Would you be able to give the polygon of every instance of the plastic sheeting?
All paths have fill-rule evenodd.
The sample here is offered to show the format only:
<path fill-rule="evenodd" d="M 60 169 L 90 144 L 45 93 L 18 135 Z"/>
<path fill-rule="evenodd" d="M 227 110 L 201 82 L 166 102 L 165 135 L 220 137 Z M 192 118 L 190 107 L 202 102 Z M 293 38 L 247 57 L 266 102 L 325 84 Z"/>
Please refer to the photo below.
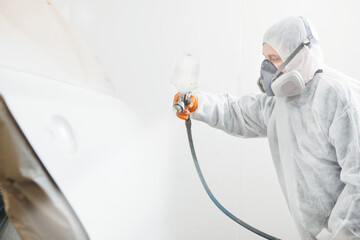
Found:
<path fill-rule="evenodd" d="M 49 0 L 0 0 L 0 72 L 11 73 L 12 77 L 8 78 L 1 73 L 0 91 L 0 182 L 9 219 L 22 239 L 88 239 L 88 235 L 77 217 L 78 212 L 72 210 L 73 197 L 83 203 L 82 199 L 89 199 L 91 195 L 83 194 L 83 198 L 79 200 L 78 195 L 69 193 L 69 186 L 75 182 L 76 174 L 81 169 L 70 165 L 66 166 L 67 172 L 55 164 L 67 165 L 63 162 L 58 161 L 66 154 L 73 155 L 78 151 L 77 144 L 62 135 L 63 119 L 62 115 L 78 97 L 77 93 L 66 91 L 56 94 L 59 90 L 56 84 L 60 82 L 80 87 L 115 96 L 115 89 L 98 60 L 85 45 L 68 25 Z M 60 96 L 61 102 L 70 97 L 66 110 L 60 110 L 50 103 L 51 108 L 56 112 L 54 116 L 50 116 L 50 125 L 47 129 L 53 127 L 59 131 L 52 132 L 55 141 L 44 140 L 50 145 L 44 146 L 43 137 L 42 133 L 49 134 L 50 130 L 30 132 L 27 136 L 23 135 L 24 125 L 26 129 L 36 129 L 36 123 L 44 127 L 38 118 L 43 115 L 33 112 L 37 101 L 48 102 L 53 95 Z M 59 158 L 45 156 L 40 160 L 33 149 L 34 145 Z M 30 77 L 43 79 L 41 83 L 35 86 Z M 8 111 L 7 98 L 11 99 L 13 111 Z M 50 94 L 48 89 L 52 82 L 56 85 Z M 48 174 L 48 166 L 59 171 Z M 24 114 L 17 117 L 12 117 L 13 112 Z M 22 107 L 30 100 L 35 100 L 27 107 Z M 26 137 L 32 138 L 33 142 L 27 142 Z M 66 197 L 73 196 L 70 201 L 64 197 L 64 191 Z M 29 116 L 39 116 L 35 119 L 29 119 Z M 87 218 L 87 227 L 92 219 Z M 86 208 L 83 212 L 88 212 L 92 209 Z M 70 174 L 72 169 L 74 167 L 74 174 Z M 91 224 L 92 232 L 96 231 Z M 104 96 L 104 94 L 99 94 L 95 96 Z M 86 129 L 91 132 L 91 127 Z"/>
<path fill-rule="evenodd" d="M 0 143 L 0 160 L 1 165 L 0 172 L 0 181 L 5 203 L 7 215 L 22 239 L 82 239 L 88 239 L 87 235 L 78 219 L 68 203 L 39 160 L 10 113 L 5 103 L 4 99 L 0 96 Z"/>
<path fill-rule="evenodd" d="M 0 0 L 0 67 L 13 69 L 43 76 L 52 79 L 103 92 L 111 95 L 115 95 L 115 88 L 108 78 L 97 58 L 91 52 L 68 25 L 49 0 Z"/>
<path fill-rule="evenodd" d="M 141 139 L 142 135 L 138 134 L 139 125 L 136 118 L 126 105 L 118 99 L 104 94 L 35 76 L 10 70 L 0 69 L 0 80 L 1 92 L 11 113 L 45 168 L 75 212 L 87 233 L 91 239 L 143 239 L 139 234 L 147 234 L 138 232 L 133 217 L 143 214 L 142 206 L 133 207 L 139 200 L 145 190 L 141 187 L 144 183 L 139 177 L 140 165 L 147 156 L 139 150 L 139 146 L 145 146 Z M 31 165 L 23 165 L 22 169 L 32 172 Z M 51 224 L 62 223 L 55 216 Z M 39 227 L 36 232 L 48 228 L 44 225 Z M 36 175 L 29 178 L 39 179 Z M 143 221 L 136 218 L 136 223 Z M 55 203 L 57 198 L 50 199 Z M 78 239 L 76 238 L 62 238 L 66 239 Z M 35 217 L 38 211 L 34 211 Z"/>

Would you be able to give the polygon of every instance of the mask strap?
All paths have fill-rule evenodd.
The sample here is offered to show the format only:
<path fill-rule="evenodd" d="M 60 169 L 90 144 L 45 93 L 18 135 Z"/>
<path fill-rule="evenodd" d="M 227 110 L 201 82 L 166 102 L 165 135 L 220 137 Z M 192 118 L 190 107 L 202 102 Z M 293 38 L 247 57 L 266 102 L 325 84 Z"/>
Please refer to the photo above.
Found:
<path fill-rule="evenodd" d="M 317 43 L 317 39 L 313 36 L 310 26 L 307 20 L 301 16 L 299 16 L 302 20 L 304 24 L 305 27 L 306 35 L 309 41 L 313 44 Z M 311 47 L 311 46 L 312 45 L 308 46 Z"/>
<path fill-rule="evenodd" d="M 310 45 L 311 42 L 304 42 L 300 44 L 295 50 L 286 60 L 277 70 L 275 73 L 272 81 L 278 77 L 282 71 L 288 64 L 296 55 L 304 46 L 306 46 Z"/>

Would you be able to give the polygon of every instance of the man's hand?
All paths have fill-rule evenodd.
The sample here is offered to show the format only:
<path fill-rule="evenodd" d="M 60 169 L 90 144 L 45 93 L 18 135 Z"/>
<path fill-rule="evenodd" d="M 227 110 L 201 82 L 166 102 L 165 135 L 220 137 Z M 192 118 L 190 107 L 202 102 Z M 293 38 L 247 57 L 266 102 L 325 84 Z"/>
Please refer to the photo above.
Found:
<path fill-rule="evenodd" d="M 191 114 L 190 113 L 196 110 L 198 106 L 198 102 L 195 96 L 191 95 L 190 97 L 190 101 L 192 101 L 187 105 L 186 105 L 183 111 L 179 113 L 177 111 L 176 116 L 179 118 L 185 120 L 189 117 L 187 116 Z M 180 93 L 177 93 L 174 97 L 174 99 L 173 104 L 178 101 Z"/>

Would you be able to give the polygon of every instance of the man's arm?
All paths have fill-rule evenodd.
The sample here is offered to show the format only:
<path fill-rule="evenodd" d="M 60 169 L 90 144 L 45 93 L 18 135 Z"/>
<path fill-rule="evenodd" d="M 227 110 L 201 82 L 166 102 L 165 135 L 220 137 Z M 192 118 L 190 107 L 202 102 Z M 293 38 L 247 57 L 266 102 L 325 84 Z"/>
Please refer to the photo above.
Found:
<path fill-rule="evenodd" d="M 334 120 L 334 121 L 330 128 L 330 141 L 335 148 L 337 156 L 338 162 L 342 170 L 341 169 L 340 180 L 346 184 L 337 201 L 331 213 L 328 223 L 328 228 L 321 231 L 317 236 L 317 240 L 351 240 L 360 239 L 360 108 L 350 108 L 338 119 Z"/>
<path fill-rule="evenodd" d="M 211 126 L 224 131 L 232 135 L 244 137 L 263 137 L 267 135 L 267 122 L 271 114 L 275 101 L 275 99 L 264 94 L 256 94 L 246 95 L 239 98 L 232 97 L 231 95 L 227 94 L 220 95 L 200 92 L 194 94 L 198 100 L 198 108 L 191 115 L 192 118 L 205 122 Z"/>

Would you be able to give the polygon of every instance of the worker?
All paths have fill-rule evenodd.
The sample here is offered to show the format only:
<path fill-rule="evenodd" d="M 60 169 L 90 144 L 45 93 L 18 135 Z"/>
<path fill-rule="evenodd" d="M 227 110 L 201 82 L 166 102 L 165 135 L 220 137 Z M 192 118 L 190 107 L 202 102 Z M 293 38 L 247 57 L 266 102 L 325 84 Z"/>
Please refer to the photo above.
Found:
<path fill-rule="evenodd" d="M 267 137 L 281 188 L 292 216 L 302 239 L 333 240 L 349 240 L 360 239 L 360 82 L 324 65 L 322 53 L 316 32 L 306 19 L 297 16 L 284 19 L 270 27 L 264 35 L 262 48 L 265 59 L 261 66 L 261 76 L 258 83 L 264 93 L 248 94 L 238 98 L 227 94 L 215 94 L 200 92 L 191 93 L 191 102 L 187 109 L 176 116 L 184 120 L 190 115 L 192 119 L 202 121 L 213 127 L 224 131 L 234 136 L 249 138 L 254 137 Z M 177 93 L 174 102 L 179 98 Z"/>

